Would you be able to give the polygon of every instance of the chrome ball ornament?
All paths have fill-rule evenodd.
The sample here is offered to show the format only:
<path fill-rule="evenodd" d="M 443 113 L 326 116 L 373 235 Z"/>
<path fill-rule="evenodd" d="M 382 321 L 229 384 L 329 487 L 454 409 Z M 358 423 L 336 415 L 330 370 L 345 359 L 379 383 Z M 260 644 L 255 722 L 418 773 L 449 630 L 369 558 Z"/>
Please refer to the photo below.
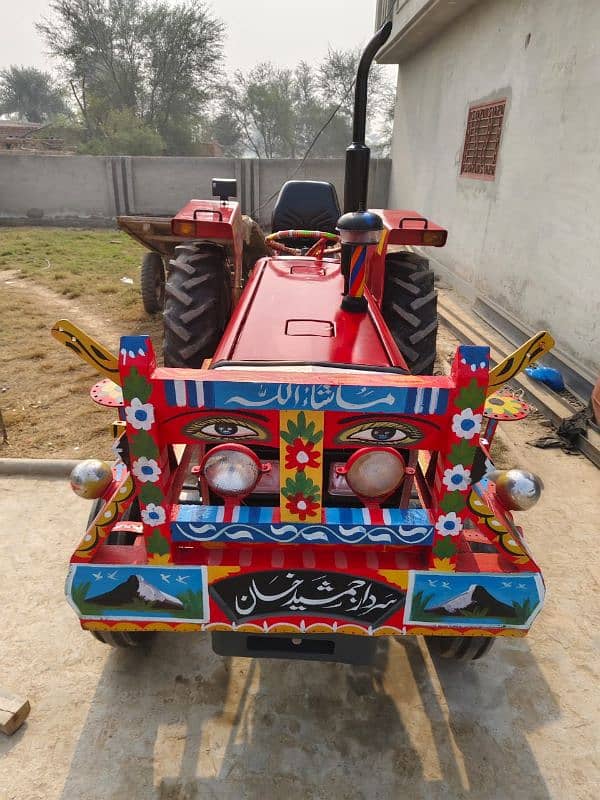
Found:
<path fill-rule="evenodd" d="M 542 480 L 532 472 L 519 469 L 511 469 L 509 470 L 497 470 L 492 472 L 487 476 L 496 484 L 496 495 L 503 505 L 510 510 L 528 510 L 536 504 L 540 498 L 543 487 Z"/>
<path fill-rule="evenodd" d="M 112 470 L 110 464 L 105 461 L 97 459 L 90 459 L 79 462 L 73 469 L 70 476 L 70 482 L 72 490 L 81 497 L 88 499 L 95 499 L 102 496 L 112 480 Z"/>

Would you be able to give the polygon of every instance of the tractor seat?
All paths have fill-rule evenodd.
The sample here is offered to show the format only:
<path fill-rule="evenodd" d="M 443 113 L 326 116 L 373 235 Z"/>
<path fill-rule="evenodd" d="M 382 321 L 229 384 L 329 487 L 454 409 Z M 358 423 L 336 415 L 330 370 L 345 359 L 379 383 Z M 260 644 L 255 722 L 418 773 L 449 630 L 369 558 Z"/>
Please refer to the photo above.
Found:
<path fill-rule="evenodd" d="M 292 180 L 286 182 L 281 189 L 272 214 L 272 232 L 292 229 L 297 230 L 314 230 L 335 233 L 338 220 L 341 215 L 337 194 L 334 185 L 326 181 L 298 180 Z M 304 247 L 314 243 L 309 240 L 296 240 L 283 241 L 293 247 Z"/>

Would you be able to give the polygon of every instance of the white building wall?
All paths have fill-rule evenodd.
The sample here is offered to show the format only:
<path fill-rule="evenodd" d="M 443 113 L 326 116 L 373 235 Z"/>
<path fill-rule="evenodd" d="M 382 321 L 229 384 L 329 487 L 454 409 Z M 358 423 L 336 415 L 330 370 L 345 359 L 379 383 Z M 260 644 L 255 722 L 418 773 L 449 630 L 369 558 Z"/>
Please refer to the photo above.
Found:
<path fill-rule="evenodd" d="M 558 348 L 592 374 L 600 372 L 600 4 L 597 0 L 481 0 L 400 64 L 389 207 L 415 208 L 449 229 L 448 245 L 434 254 L 461 290 L 492 300 L 530 329 L 548 328 L 557 340 Z M 504 97 L 508 98 L 495 181 L 459 177 L 468 106 Z"/>

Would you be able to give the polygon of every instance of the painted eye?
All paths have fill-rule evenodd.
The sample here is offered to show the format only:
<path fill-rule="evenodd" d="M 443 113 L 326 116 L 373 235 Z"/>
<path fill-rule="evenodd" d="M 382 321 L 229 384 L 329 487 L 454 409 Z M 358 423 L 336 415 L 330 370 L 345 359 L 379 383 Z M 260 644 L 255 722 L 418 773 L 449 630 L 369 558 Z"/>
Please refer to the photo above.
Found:
<path fill-rule="evenodd" d="M 336 441 L 340 443 L 350 443 L 355 442 L 373 444 L 412 444 L 422 439 L 424 435 L 418 428 L 407 423 L 383 419 L 361 423 L 345 430 L 336 436 Z"/>
<path fill-rule="evenodd" d="M 219 418 L 206 418 L 194 420 L 183 428 L 183 433 L 191 437 L 203 440 L 234 440 L 253 439 L 263 441 L 269 438 L 266 430 L 252 422 L 243 421 L 232 418 L 221 417 Z"/>

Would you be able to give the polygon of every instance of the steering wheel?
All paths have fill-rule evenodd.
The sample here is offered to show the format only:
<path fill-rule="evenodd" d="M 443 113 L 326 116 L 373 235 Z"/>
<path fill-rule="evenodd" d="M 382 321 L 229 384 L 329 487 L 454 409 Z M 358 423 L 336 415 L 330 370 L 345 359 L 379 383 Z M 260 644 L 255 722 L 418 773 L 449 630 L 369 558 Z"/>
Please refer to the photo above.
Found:
<path fill-rule="evenodd" d="M 314 255 L 320 251 L 320 257 L 337 254 L 341 250 L 340 237 L 336 234 L 326 232 L 302 230 L 288 230 L 284 231 L 277 231 L 265 237 L 265 241 L 269 247 L 279 253 L 291 255 L 303 255 L 302 248 L 294 248 L 284 244 L 279 240 L 284 239 L 314 239 L 315 243 L 311 246 L 306 255 Z M 327 242 L 332 242 L 334 246 L 326 247 Z"/>

